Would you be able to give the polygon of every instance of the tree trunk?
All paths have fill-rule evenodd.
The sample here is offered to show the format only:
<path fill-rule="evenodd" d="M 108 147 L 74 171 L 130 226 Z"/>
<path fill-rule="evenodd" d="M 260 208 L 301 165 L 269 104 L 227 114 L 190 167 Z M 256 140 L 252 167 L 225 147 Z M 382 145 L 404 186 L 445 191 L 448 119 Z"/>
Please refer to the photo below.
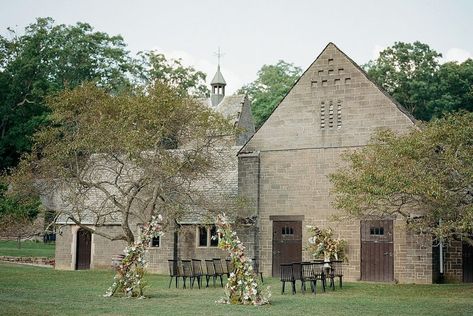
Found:
<path fill-rule="evenodd" d="M 20 249 L 21 249 L 21 236 L 20 234 L 17 238 L 17 248 Z"/>

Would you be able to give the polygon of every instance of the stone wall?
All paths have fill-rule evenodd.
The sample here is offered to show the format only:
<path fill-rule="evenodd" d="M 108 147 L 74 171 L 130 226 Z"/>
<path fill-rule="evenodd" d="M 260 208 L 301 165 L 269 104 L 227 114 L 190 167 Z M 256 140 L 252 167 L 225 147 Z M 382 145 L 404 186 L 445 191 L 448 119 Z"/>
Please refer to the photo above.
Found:
<path fill-rule="evenodd" d="M 422 283 L 427 284 L 432 283 L 433 267 L 433 263 L 432 242 L 431 238 L 423 237 L 406 230 L 405 220 L 396 220 L 394 226 L 394 276 L 396 281 L 403 283 Z"/>
<path fill-rule="evenodd" d="M 462 251 L 462 242 L 453 240 L 444 245 L 444 277 L 446 282 L 463 282 L 463 274 Z"/>
<path fill-rule="evenodd" d="M 334 45 L 330 43 L 306 71 L 269 118 L 239 153 L 239 193 L 245 198 L 257 205 L 260 230 L 259 247 L 262 271 L 269 276 L 272 270 L 272 225 L 271 216 L 285 215 L 300 216 L 303 220 L 302 240 L 304 249 L 308 238 L 305 225 L 332 226 L 336 235 L 347 240 L 349 265 L 345 270 L 347 280 L 358 280 L 360 276 L 360 222 L 335 222 L 333 216 L 340 213 L 332 206 L 333 199 L 329 175 L 344 164 L 342 156 L 345 151 L 355 150 L 367 144 L 373 132 L 381 128 L 388 128 L 401 133 L 413 128 L 413 120 L 404 110 L 367 78 L 365 73 Z M 432 271 L 431 248 L 417 243 L 416 237 L 406 233 L 403 225 L 396 221 L 395 229 L 394 270 L 395 278 L 401 282 L 412 282 L 431 283 Z M 259 156 L 259 171 L 256 172 L 256 156 Z M 307 252 L 303 250 L 303 260 L 310 259 Z M 255 185 L 258 193 L 255 198 Z"/>

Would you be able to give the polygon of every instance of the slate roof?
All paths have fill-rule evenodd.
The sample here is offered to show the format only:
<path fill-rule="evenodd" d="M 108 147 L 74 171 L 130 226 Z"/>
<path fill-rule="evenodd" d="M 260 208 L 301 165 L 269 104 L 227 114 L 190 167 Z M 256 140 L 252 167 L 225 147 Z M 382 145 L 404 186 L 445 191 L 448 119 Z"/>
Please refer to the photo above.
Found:
<path fill-rule="evenodd" d="M 220 113 L 225 117 L 231 120 L 232 124 L 238 123 L 244 102 L 247 95 L 241 94 L 236 95 L 224 96 L 223 100 L 216 106 L 212 106 L 210 98 L 202 98 L 198 99 L 198 101 Z"/>
<path fill-rule="evenodd" d="M 222 74 L 220 70 L 220 66 L 218 66 L 217 71 L 214 76 L 211 82 L 211 85 L 218 85 L 218 84 L 222 85 L 226 85 L 225 79 L 224 79 Z"/>

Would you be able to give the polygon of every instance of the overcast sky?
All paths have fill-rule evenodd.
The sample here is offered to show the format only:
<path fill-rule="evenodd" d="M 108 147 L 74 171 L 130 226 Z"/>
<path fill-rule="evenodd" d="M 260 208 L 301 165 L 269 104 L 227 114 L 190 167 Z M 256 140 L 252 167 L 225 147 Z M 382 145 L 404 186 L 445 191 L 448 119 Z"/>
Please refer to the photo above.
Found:
<path fill-rule="evenodd" d="M 376 57 L 379 51 L 397 41 L 412 42 L 418 40 L 441 52 L 446 60 L 464 60 L 473 55 L 473 0 L 421 1 L 378 0 L 348 1 L 341 0 L 307 1 L 208 0 L 194 1 L 173 0 L 169 1 L 119 0 L 11 0 L 2 2 L 0 13 L 0 34 L 6 35 L 6 28 L 10 26 L 20 31 L 38 17 L 52 16 L 57 23 L 74 24 L 79 21 L 90 23 L 96 30 L 106 32 L 111 35 L 122 34 L 131 52 L 156 49 L 170 57 L 180 57 L 187 64 L 207 73 L 210 81 L 215 72 L 217 61 L 215 54 L 219 46 L 224 54 L 221 61 L 222 72 L 227 82 L 227 91 L 232 92 L 244 84 L 253 81 L 262 65 L 274 63 L 281 59 L 306 69 L 328 42 L 333 42 L 360 65 Z"/>

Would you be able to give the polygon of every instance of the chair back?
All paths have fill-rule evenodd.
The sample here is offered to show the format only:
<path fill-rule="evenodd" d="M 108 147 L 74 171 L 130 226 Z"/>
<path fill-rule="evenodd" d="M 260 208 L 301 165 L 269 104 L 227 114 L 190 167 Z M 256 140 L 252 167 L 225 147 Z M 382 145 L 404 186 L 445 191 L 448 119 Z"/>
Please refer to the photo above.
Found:
<path fill-rule="evenodd" d="M 314 268 L 315 270 L 315 264 L 310 262 L 302 262 L 301 265 L 301 278 L 305 280 L 312 279 L 315 277 Z"/>
<path fill-rule="evenodd" d="M 192 265 L 191 260 L 181 260 L 182 272 L 182 276 L 186 277 L 190 277 L 193 276 Z"/>
<path fill-rule="evenodd" d="M 280 267 L 280 280 L 284 282 L 290 282 L 294 281 L 293 265 L 291 264 L 281 264 Z"/>
<path fill-rule="evenodd" d="M 299 262 L 294 262 L 296 263 L 292 263 L 293 269 L 293 273 L 295 281 L 296 280 L 300 280 L 302 276 L 302 272 L 301 263 Z"/>
<path fill-rule="evenodd" d="M 343 276 L 343 261 L 341 260 L 331 261 L 331 273 L 335 276 Z"/>
<path fill-rule="evenodd" d="M 214 264 L 212 259 L 206 259 L 205 262 L 206 267 L 207 275 L 215 275 L 215 269 Z"/>
<path fill-rule="evenodd" d="M 234 266 L 231 259 L 226 259 L 225 262 L 226 262 L 226 266 L 228 274 L 231 274 L 229 273 L 234 272 Z"/>
<path fill-rule="evenodd" d="M 222 275 L 226 272 L 224 272 L 222 263 L 220 258 L 213 258 L 214 267 L 215 269 L 215 273 L 218 275 Z"/>
<path fill-rule="evenodd" d="M 314 261 L 316 262 L 312 262 L 313 272 L 315 276 L 320 276 L 325 273 L 325 267 L 324 269 L 325 263 L 326 262 L 320 261 Z"/>
<path fill-rule="evenodd" d="M 180 275 L 179 270 L 179 264 L 178 260 L 168 260 L 169 271 L 169 275 L 173 277 L 175 276 L 179 276 Z"/>
<path fill-rule="evenodd" d="M 202 267 L 201 260 L 199 259 L 192 259 L 192 264 L 193 274 L 196 275 L 202 275 Z"/>

